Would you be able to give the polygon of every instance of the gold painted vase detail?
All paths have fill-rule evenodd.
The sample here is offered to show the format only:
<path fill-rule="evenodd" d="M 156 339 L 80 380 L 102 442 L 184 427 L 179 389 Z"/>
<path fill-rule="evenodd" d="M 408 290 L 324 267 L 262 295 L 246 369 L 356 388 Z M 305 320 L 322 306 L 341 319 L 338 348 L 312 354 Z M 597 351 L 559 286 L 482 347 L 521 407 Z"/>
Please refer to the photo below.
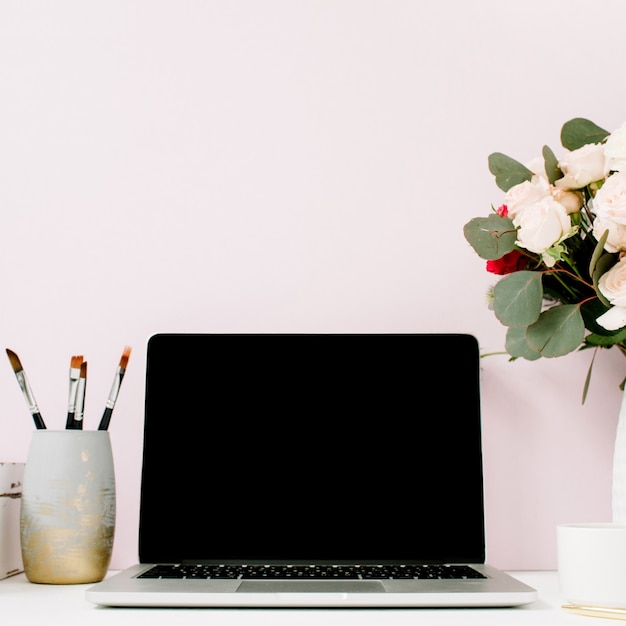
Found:
<path fill-rule="evenodd" d="M 99 582 L 106 574 L 111 560 L 115 523 L 115 475 L 109 431 L 55 430 L 42 429 L 34 432 L 29 448 L 24 475 L 20 520 L 20 538 L 24 571 L 29 581 L 34 583 L 67 584 Z"/>

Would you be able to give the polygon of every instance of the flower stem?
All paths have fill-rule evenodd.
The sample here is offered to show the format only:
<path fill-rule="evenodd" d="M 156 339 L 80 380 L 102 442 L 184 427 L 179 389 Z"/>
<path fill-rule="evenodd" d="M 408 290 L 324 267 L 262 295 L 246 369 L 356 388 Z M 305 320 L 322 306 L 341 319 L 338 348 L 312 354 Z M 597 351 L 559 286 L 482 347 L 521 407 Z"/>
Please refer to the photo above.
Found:
<path fill-rule="evenodd" d="M 581 275 L 572 267 L 573 272 L 566 269 L 558 269 L 546 270 L 546 273 L 552 275 L 570 295 L 575 298 L 578 298 L 580 294 L 576 293 L 571 286 L 564 281 L 561 275 L 564 274 L 570 277 L 577 282 L 581 283 L 587 287 L 593 289 L 593 285 L 591 285 L 583 279 Z"/>

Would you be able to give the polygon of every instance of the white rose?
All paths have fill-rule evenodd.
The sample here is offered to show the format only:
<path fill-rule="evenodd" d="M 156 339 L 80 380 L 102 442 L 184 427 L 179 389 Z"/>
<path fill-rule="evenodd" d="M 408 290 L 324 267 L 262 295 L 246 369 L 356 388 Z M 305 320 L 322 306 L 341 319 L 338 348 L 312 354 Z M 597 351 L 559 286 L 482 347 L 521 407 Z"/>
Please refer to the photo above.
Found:
<path fill-rule="evenodd" d="M 539 177 L 532 181 L 525 181 L 510 188 L 506 193 L 504 199 L 504 203 L 507 207 L 508 211 L 508 216 L 513 220 L 516 215 L 527 207 L 532 205 L 538 202 L 542 199 L 550 196 L 550 187 L 546 179 Z"/>
<path fill-rule="evenodd" d="M 517 244 L 537 254 L 541 254 L 571 234 L 573 230 L 570 218 L 562 204 L 558 202 L 551 196 L 546 196 L 539 201 L 520 210 L 513 219 L 513 224 L 518 228 L 517 237 Z"/>
<path fill-rule="evenodd" d="M 612 307 L 605 313 L 596 319 L 597 323 L 606 329 L 612 331 L 617 330 L 626 326 L 626 308 L 614 306 Z"/>
<path fill-rule="evenodd" d="M 598 191 L 593 201 L 593 209 L 596 215 L 619 224 L 626 225 L 626 172 L 616 172 L 609 177 Z"/>
<path fill-rule="evenodd" d="M 579 189 L 593 182 L 604 179 L 609 173 L 608 160 L 605 155 L 604 145 L 600 144 L 586 144 L 580 148 L 569 152 L 557 162 L 564 175 L 562 178 L 555 181 L 555 186 L 561 189 Z"/>
<path fill-rule="evenodd" d="M 608 330 L 616 330 L 626 325 L 626 257 L 624 257 L 608 271 L 599 278 L 598 287 L 601 292 L 613 306 L 609 311 L 600 316 L 596 321 L 602 326 Z"/>
<path fill-rule="evenodd" d="M 621 251 L 626 251 L 626 225 L 619 224 L 613 221 L 600 217 L 596 217 L 593 224 L 593 234 L 597 241 L 602 237 L 606 230 L 609 231 L 607 239 L 603 248 L 608 252 L 613 253 Z"/>
<path fill-rule="evenodd" d="M 601 276 L 598 283 L 598 288 L 607 299 L 613 306 L 621 306 L 626 307 L 626 257 L 623 257 L 610 269 Z"/>
<path fill-rule="evenodd" d="M 546 196 L 549 191 L 556 201 L 563 204 L 568 214 L 574 213 L 580 210 L 583 204 L 583 192 L 560 189 L 550 184 L 545 169 L 545 158 L 542 156 L 533 159 L 524 165 L 534 174 L 531 181 L 523 187 L 513 192 L 515 195 L 523 195 L 523 200 L 527 203 L 533 203 Z"/>
<path fill-rule="evenodd" d="M 545 171 L 545 160 L 542 155 L 534 158 L 530 161 L 524 164 L 533 174 L 533 182 L 535 182 L 538 177 L 546 180 L 548 179 L 547 175 Z"/>
<path fill-rule="evenodd" d="M 622 126 L 613 132 L 607 139 L 605 143 L 604 151 L 607 158 L 609 167 L 611 171 L 622 171 L 626 170 L 626 121 Z"/>
<path fill-rule="evenodd" d="M 613 173 L 608 177 L 593 199 L 593 210 L 596 216 L 593 223 L 593 233 L 597 240 L 608 230 L 609 234 L 605 246 L 605 250 L 612 253 L 624 250 L 626 251 L 626 171 Z"/>
<path fill-rule="evenodd" d="M 583 193 L 576 191 L 570 191 L 559 189 L 555 187 L 551 188 L 553 198 L 565 207 L 567 213 L 570 214 L 578 212 L 581 208 L 583 204 Z"/>

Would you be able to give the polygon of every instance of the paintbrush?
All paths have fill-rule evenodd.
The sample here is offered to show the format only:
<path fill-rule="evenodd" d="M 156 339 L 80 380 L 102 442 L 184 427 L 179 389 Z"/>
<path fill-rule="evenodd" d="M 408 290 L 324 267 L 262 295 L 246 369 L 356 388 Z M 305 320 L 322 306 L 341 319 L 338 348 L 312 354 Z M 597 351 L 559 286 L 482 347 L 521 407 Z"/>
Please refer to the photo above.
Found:
<path fill-rule="evenodd" d="M 76 408 L 76 402 L 78 382 L 79 381 L 81 364 L 83 361 L 83 356 L 72 356 L 71 360 L 69 378 L 69 386 L 68 409 L 66 424 L 66 429 L 72 429 L 76 428 L 74 417 Z"/>
<path fill-rule="evenodd" d="M 561 607 L 567 611 L 567 612 L 575 614 L 588 616 L 622 620 L 626 620 L 626 609 L 622 608 L 612 608 L 591 606 L 573 605 L 564 605 Z"/>
<path fill-rule="evenodd" d="M 14 372 L 27 404 L 30 413 L 31 413 L 37 429 L 45 429 L 46 426 L 41 415 L 28 381 L 20 361 L 16 353 L 9 349 L 6 349 L 7 354 Z"/>
<path fill-rule="evenodd" d="M 76 396 L 76 408 L 74 420 L 74 429 L 83 429 L 83 420 L 86 388 L 87 366 L 87 362 L 83 361 L 80 366 L 80 373 L 78 381 Z"/>
<path fill-rule="evenodd" d="M 124 350 L 115 374 L 114 380 L 109 394 L 104 412 L 98 427 L 98 430 L 107 430 L 109 425 L 113 410 L 116 402 L 127 365 L 131 350 L 130 346 L 126 346 Z"/>

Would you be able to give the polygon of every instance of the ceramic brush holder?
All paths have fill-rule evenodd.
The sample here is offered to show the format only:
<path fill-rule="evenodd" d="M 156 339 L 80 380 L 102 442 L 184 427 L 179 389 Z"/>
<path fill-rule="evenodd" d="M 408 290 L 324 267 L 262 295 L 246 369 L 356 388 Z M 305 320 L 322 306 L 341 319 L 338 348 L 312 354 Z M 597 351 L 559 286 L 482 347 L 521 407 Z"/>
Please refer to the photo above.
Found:
<path fill-rule="evenodd" d="M 35 430 L 28 451 L 24 476 L 20 517 L 20 540 L 24 571 L 29 581 L 36 583 L 62 584 L 89 583 L 102 580 L 107 572 L 111 556 L 114 536 L 116 505 L 114 467 L 109 433 L 105 431 L 57 430 Z"/>

